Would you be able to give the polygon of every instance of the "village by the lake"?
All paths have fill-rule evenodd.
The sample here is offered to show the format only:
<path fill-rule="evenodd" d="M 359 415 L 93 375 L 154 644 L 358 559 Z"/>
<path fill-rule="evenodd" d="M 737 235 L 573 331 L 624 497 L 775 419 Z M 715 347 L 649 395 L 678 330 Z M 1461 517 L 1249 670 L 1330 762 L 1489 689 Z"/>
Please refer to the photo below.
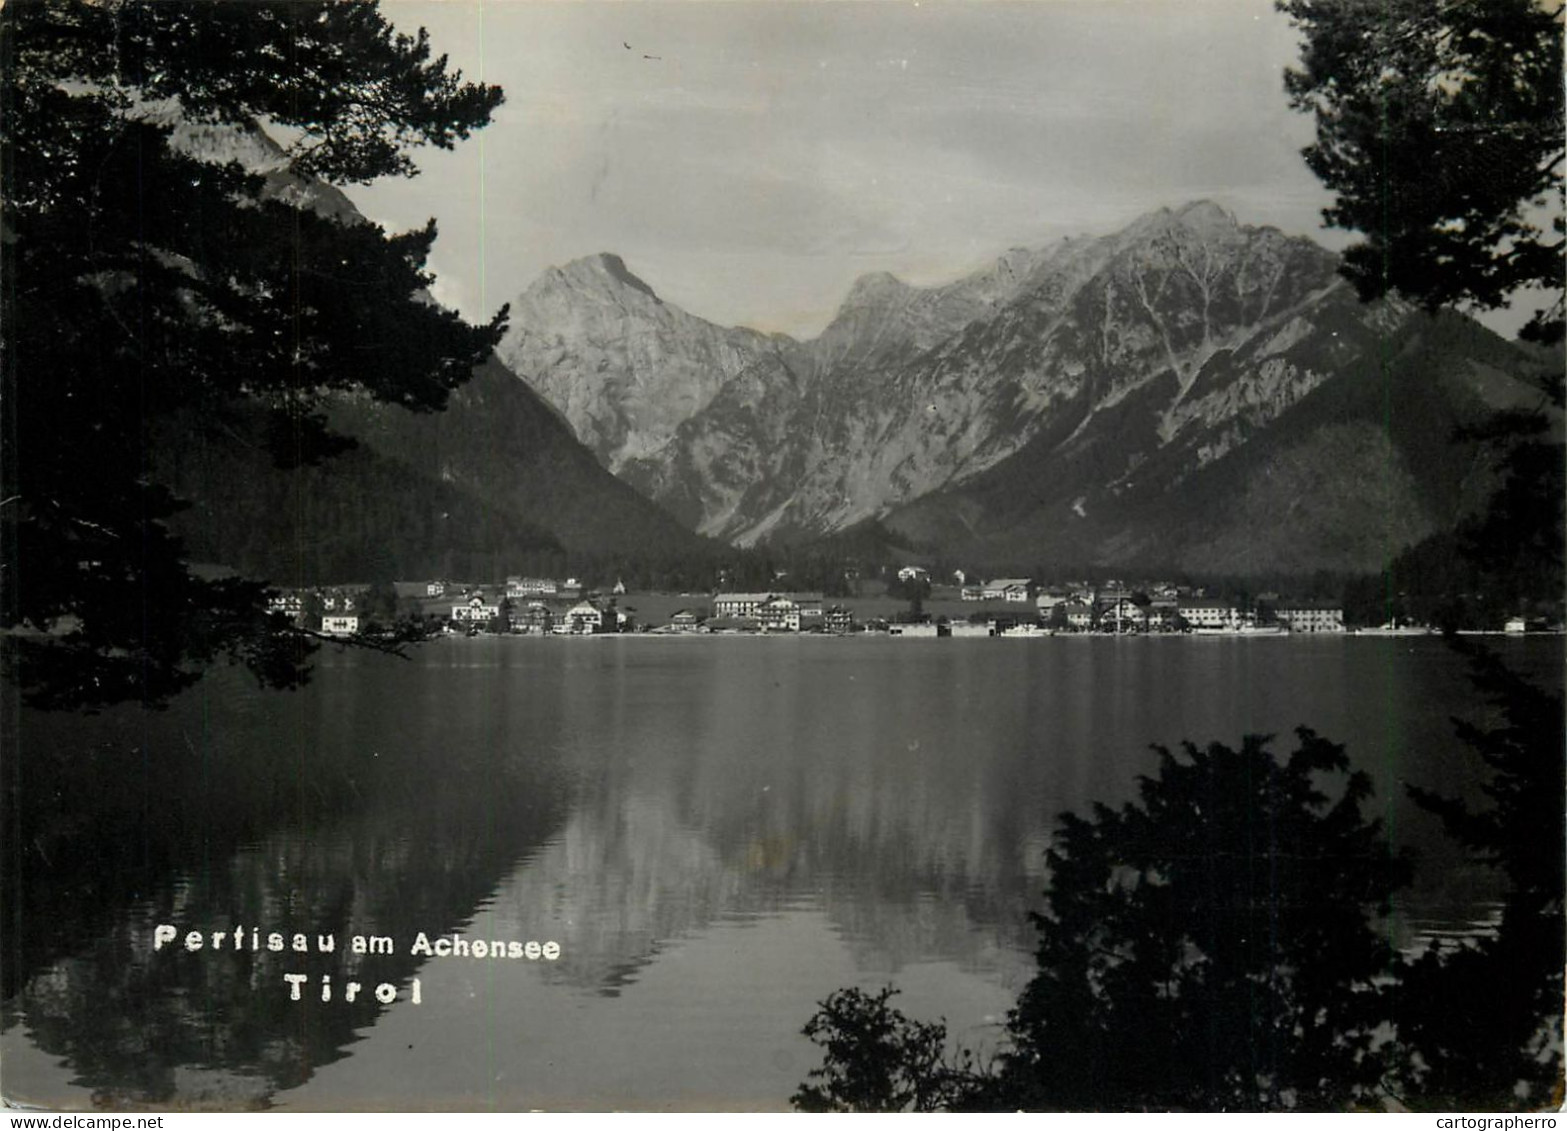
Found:
<path fill-rule="evenodd" d="M 397 624 L 419 627 L 430 637 L 668 635 L 878 635 L 906 639 L 1080 635 L 1313 636 L 1322 634 L 1427 635 L 1442 632 L 1443 626 L 1397 618 L 1374 624 L 1347 619 L 1342 601 L 1264 591 L 1251 594 L 1211 593 L 1208 588 L 1157 580 L 1069 580 L 1040 582 L 1026 576 L 971 580 L 961 569 L 938 581 L 926 567 L 906 564 L 880 578 L 852 578 L 858 596 L 840 597 L 790 589 L 785 575 L 769 590 L 680 593 L 630 591 L 621 580 L 600 588 L 578 579 L 511 575 L 501 583 L 484 584 L 443 579 L 279 590 L 269 606 L 303 630 L 341 639 L 374 638 Z M 1494 626 L 1460 630 L 1468 634 L 1560 634 L 1563 624 L 1517 614 Z"/>

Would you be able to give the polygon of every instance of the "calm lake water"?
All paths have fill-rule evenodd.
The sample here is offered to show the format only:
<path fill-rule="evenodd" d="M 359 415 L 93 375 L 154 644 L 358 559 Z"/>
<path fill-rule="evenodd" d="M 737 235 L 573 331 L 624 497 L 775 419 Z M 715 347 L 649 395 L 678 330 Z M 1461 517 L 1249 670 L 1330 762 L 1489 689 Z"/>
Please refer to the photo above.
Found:
<path fill-rule="evenodd" d="M 86 719 L 24 715 L 5 738 L 24 769 L 22 801 L 49 809 L 44 830 L 10 840 L 3 1089 L 10 1101 L 64 1107 L 780 1109 L 819 1057 L 799 1031 L 819 1000 L 838 986 L 898 984 L 905 1013 L 937 1018 L 973 1047 L 995 1047 L 1003 1014 L 1031 973 L 1034 934 L 1026 913 L 1042 906 L 1043 855 L 1057 813 L 1126 800 L 1156 761 L 1148 746 L 1275 733 L 1282 753 L 1301 724 L 1343 743 L 1378 785 L 1372 805 L 1395 841 L 1419 851 L 1420 877 L 1385 928 L 1402 944 L 1485 923 L 1499 894 L 1494 876 L 1464 859 L 1401 793 L 1405 781 L 1476 797 L 1479 767 L 1452 736 L 1451 713 L 1483 719 L 1459 658 L 1437 639 L 514 639 L 444 640 L 403 661 L 375 656 L 326 654 L 309 689 L 265 694 L 232 672 L 208 680 L 168 712 L 118 711 Z M 555 961 L 412 953 L 421 932 L 430 940 L 558 943 Z M 1515 665 L 1560 682 L 1564 646 L 1559 640 L 1491 641 Z M 305 934 L 309 953 L 267 950 L 269 933 Z M 389 938 L 391 953 L 353 953 L 353 936 Z M 175 927 L 177 942 L 155 949 L 158 925 Z M 293 1002 L 285 973 L 309 978 Z M 184 949 L 186 931 L 203 932 L 203 950 Z"/>

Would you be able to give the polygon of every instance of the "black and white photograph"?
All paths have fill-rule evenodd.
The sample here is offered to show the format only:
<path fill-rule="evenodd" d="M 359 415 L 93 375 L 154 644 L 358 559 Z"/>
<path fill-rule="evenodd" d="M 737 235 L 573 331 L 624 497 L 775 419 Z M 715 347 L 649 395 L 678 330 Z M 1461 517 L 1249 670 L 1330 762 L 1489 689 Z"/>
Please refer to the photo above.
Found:
<path fill-rule="evenodd" d="M 1567 658 L 1563 0 L 7 0 L 0 19 L 0 1106 L 15 1113 L 358 1112 L 1556 1112 L 1562 1107 Z"/>

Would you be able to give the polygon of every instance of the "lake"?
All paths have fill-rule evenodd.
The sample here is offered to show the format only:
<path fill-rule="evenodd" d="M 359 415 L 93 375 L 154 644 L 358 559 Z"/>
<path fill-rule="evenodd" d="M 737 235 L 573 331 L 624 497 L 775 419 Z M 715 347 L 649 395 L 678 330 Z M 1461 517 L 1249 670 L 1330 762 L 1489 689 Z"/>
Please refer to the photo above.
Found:
<path fill-rule="evenodd" d="M 10 714 L 6 742 L 31 825 L 9 835 L 4 1091 L 13 1103 L 184 1108 L 780 1109 L 820 1056 L 799 1032 L 819 1000 L 839 986 L 897 984 L 905 1013 L 947 1023 L 970 1046 L 994 1049 L 1006 1010 L 1032 973 L 1031 911 L 1042 907 L 1045 849 L 1058 813 L 1127 800 L 1156 760 L 1148 746 L 1272 733 L 1284 754 L 1301 724 L 1344 744 L 1378 787 L 1370 808 L 1419 859 L 1419 877 L 1384 928 L 1402 945 L 1486 927 L 1501 891 L 1495 876 L 1464 858 L 1400 789 L 1404 781 L 1477 798 L 1481 766 L 1455 739 L 1449 714 L 1484 719 L 1459 657 L 1435 638 L 1085 638 L 1081 639 L 647 638 L 441 640 L 407 660 L 328 651 L 306 690 L 267 694 L 233 671 L 210 677 L 166 712 L 119 710 L 88 718 Z M 1490 640 L 1515 666 L 1561 681 L 1562 639 Z"/>

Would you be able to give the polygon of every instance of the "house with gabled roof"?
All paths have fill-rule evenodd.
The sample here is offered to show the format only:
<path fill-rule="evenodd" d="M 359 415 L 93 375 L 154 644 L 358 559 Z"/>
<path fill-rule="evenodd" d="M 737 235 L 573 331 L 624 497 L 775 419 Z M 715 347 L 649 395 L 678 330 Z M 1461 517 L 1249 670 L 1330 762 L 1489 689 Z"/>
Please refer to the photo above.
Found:
<path fill-rule="evenodd" d="M 499 604 L 489 603 L 481 592 L 475 591 L 464 603 L 453 605 L 451 618 L 454 622 L 477 623 L 486 623 L 501 614 Z"/>
<path fill-rule="evenodd" d="M 578 635 L 596 634 L 605 631 L 605 617 L 603 609 L 593 600 L 582 600 L 568 609 L 552 630 L 557 634 Z"/>
<path fill-rule="evenodd" d="M 1094 611 L 1093 606 L 1086 602 L 1073 600 L 1066 603 L 1063 607 L 1066 622 L 1069 628 L 1075 631 L 1088 631 L 1093 627 L 1094 619 Z"/>
<path fill-rule="evenodd" d="M 683 608 L 674 613 L 670 620 L 670 625 L 675 631 L 686 633 L 701 631 L 705 617 L 693 610 Z"/>
<path fill-rule="evenodd" d="M 1035 589 L 1033 581 L 1027 578 L 999 578 L 986 582 L 982 589 L 982 598 L 986 600 L 1002 600 L 1019 603 L 1025 603 L 1032 599 Z"/>

